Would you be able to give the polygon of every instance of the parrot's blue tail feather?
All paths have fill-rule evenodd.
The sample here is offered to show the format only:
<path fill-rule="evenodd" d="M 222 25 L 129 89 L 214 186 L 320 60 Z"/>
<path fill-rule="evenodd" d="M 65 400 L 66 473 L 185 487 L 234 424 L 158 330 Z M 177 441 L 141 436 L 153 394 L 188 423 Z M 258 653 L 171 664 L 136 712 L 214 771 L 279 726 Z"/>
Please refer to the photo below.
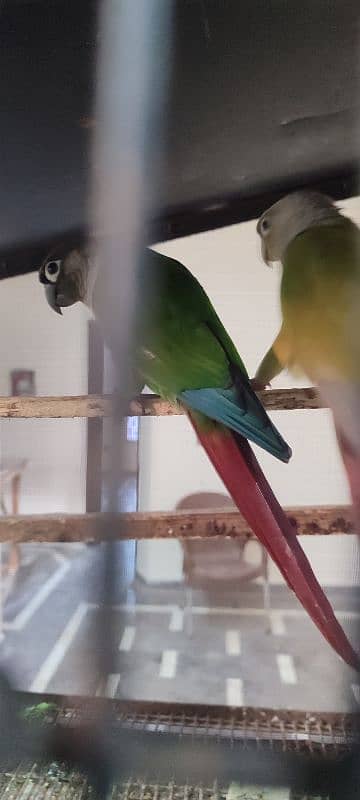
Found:
<path fill-rule="evenodd" d="M 222 424 L 256 444 L 283 462 L 288 462 L 292 454 L 290 448 L 271 421 L 262 405 L 253 391 L 244 392 L 242 405 L 239 404 L 239 394 L 236 388 L 226 389 L 207 388 L 195 390 L 186 390 L 180 394 L 179 400 L 189 408 L 202 413 L 208 417 Z"/>

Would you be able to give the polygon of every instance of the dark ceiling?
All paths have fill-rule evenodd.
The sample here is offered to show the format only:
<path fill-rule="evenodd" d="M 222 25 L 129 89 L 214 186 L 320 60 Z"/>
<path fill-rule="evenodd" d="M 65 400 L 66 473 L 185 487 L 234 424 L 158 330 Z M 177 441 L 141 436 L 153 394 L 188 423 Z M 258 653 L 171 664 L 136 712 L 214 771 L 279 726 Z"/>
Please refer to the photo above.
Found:
<path fill-rule="evenodd" d="M 151 239 L 169 238 L 255 217 L 282 192 L 304 185 L 320 185 L 338 198 L 357 193 L 359 86 L 358 64 L 360 5 L 356 0 L 178 0 L 175 24 L 175 56 L 169 101 L 166 162 Z M 0 7 L 1 52 L 0 56 L 1 118 L 0 157 L 0 273 L 2 277 L 34 269 L 52 237 L 67 236 L 85 227 L 90 139 L 96 42 L 96 3 L 92 0 L 27 0 L 5 0 Z"/>

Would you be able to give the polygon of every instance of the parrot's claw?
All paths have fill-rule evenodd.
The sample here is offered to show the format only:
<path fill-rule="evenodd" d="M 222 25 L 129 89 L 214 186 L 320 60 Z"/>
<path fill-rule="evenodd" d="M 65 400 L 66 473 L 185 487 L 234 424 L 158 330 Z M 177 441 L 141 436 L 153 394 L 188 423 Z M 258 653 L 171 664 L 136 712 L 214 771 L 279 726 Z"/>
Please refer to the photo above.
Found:
<path fill-rule="evenodd" d="M 270 384 L 265 384 L 261 382 L 255 378 L 254 378 L 250 380 L 250 382 L 252 389 L 256 392 L 262 391 L 268 388 L 270 388 Z"/>

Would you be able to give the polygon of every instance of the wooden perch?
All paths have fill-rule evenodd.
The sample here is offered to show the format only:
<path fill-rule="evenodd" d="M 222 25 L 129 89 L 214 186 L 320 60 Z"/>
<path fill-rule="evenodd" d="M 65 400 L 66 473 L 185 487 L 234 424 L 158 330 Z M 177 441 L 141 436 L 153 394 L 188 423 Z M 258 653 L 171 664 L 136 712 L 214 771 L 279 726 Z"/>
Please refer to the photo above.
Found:
<path fill-rule="evenodd" d="M 0 517 L 0 542 L 72 542 L 107 539 L 144 539 L 165 538 L 170 539 L 228 537 L 253 538 L 253 534 L 240 514 L 227 508 L 226 510 L 207 510 L 192 512 L 185 511 L 169 512 L 145 512 L 118 514 L 97 513 L 81 514 L 64 514 Z M 287 514 L 299 535 L 317 535 L 350 534 L 354 532 L 352 523 L 350 506 L 317 506 L 287 508 Z"/>
<path fill-rule="evenodd" d="M 90 396 L 36 397 L 0 397 L 0 418 L 71 418 L 84 417 L 89 418 L 110 416 L 112 407 L 111 396 L 89 395 Z M 271 410 L 316 409 L 324 407 L 315 388 L 285 389 L 265 390 L 258 394 L 266 409 Z M 157 395 L 147 395 L 143 394 L 132 400 L 129 409 L 129 415 L 138 416 L 167 416 L 184 414 L 184 410 L 179 406 L 160 399 Z"/>
<path fill-rule="evenodd" d="M 111 415 L 111 398 L 108 396 L 89 395 L 91 396 L 74 396 L 52 397 L 42 396 L 32 397 L 28 396 L 0 397 L 0 418 L 49 418 L 102 417 Z"/>

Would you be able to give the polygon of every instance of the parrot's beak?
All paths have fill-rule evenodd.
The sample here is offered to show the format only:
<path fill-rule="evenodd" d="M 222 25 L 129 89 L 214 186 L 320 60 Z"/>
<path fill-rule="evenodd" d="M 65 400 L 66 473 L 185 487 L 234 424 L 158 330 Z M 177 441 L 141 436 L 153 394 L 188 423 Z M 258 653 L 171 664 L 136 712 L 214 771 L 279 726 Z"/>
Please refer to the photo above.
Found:
<path fill-rule="evenodd" d="M 265 263 L 268 267 L 271 267 L 271 262 L 269 258 L 265 239 L 261 239 L 261 252 L 262 258 Z"/>
<path fill-rule="evenodd" d="M 45 284 L 45 293 L 47 301 L 50 307 L 57 313 L 63 315 L 60 307 L 57 303 L 56 288 L 56 284 Z"/>

